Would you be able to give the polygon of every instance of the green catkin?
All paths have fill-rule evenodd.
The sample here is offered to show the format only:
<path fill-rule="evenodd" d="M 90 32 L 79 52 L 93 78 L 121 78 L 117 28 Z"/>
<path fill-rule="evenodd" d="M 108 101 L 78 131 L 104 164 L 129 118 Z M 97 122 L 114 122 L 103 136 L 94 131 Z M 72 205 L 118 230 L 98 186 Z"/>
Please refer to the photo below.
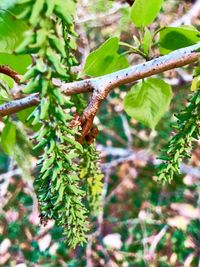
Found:
<path fill-rule="evenodd" d="M 166 149 L 165 149 L 160 157 L 164 162 L 160 164 L 157 168 L 158 168 L 158 175 L 157 179 L 162 182 L 171 182 L 175 174 L 180 174 L 180 164 L 184 158 L 190 158 L 190 154 L 192 147 L 192 142 L 194 139 L 198 140 L 200 135 L 200 90 L 198 90 L 190 97 L 189 102 L 186 108 L 181 111 L 179 115 L 177 115 L 177 119 L 178 119 L 176 128 L 178 132 L 171 140 L 168 145 Z"/>
<path fill-rule="evenodd" d="M 90 211 L 93 215 L 97 215 L 101 209 L 102 207 L 102 203 L 101 199 L 103 183 L 102 184 L 103 175 L 101 172 L 99 160 L 99 155 L 97 151 L 96 152 L 94 144 L 89 146 L 85 145 L 84 147 L 83 145 L 84 151 L 83 156 L 81 164 L 81 170 L 80 177 L 86 181 L 85 183 L 87 186 L 86 191 L 88 204 Z"/>
<path fill-rule="evenodd" d="M 56 1 L 52 0 L 31 0 L 23 4 L 24 1 L 18 1 L 22 9 L 21 18 L 25 18 L 29 17 L 30 28 L 23 43 L 16 52 L 21 53 L 34 53 L 35 62 L 24 76 L 24 81 L 30 80 L 25 90 L 27 93 L 39 92 L 41 97 L 40 104 L 29 117 L 32 121 L 33 125 L 40 123 L 42 125 L 39 131 L 35 136 L 37 143 L 35 149 L 42 149 L 43 153 L 38 163 L 41 172 L 35 181 L 35 188 L 37 193 L 41 215 L 41 221 L 45 222 L 50 219 L 54 219 L 58 225 L 62 226 L 69 246 L 74 248 L 79 244 L 85 243 L 88 230 L 88 212 L 84 203 L 85 193 L 81 185 L 79 159 L 84 151 L 83 147 L 74 138 L 79 135 L 79 127 L 70 128 L 69 124 L 73 117 L 70 111 L 71 107 L 75 105 L 72 98 L 64 97 L 59 90 L 52 82 L 53 77 L 63 79 L 69 82 L 75 79 L 74 75 L 71 72 L 71 68 L 76 62 L 71 52 L 70 41 L 75 34 L 73 30 L 73 19 L 71 14 L 71 10 L 75 3 L 73 0 L 68 0 L 63 4 L 61 0 Z M 72 8 L 68 13 L 68 7 Z"/>

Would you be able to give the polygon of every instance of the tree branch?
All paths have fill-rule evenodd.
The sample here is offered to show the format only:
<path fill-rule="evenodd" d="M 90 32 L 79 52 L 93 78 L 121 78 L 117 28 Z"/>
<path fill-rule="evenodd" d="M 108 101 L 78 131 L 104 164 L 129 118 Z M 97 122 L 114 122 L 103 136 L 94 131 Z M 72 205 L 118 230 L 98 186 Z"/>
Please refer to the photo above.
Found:
<path fill-rule="evenodd" d="M 20 79 L 21 81 L 22 76 L 20 75 L 15 71 L 8 66 L 6 65 L 0 65 L 0 73 L 2 73 L 10 77 L 18 84 L 20 84 Z"/>
<path fill-rule="evenodd" d="M 75 82 L 61 86 L 62 90 L 64 93 L 69 90 L 73 87 L 77 92 L 80 88 L 84 88 L 91 91 L 93 88 L 93 93 L 89 103 L 82 116 L 81 121 L 83 128 L 83 138 L 87 135 L 90 130 L 92 126 L 92 122 L 100 106 L 102 101 L 106 98 L 110 91 L 119 86 L 139 80 L 165 71 L 187 65 L 194 62 L 198 60 L 200 56 L 199 49 L 200 51 L 200 42 L 198 44 L 188 47 L 177 50 L 167 55 L 156 58 L 150 61 L 131 67 L 109 74 L 95 78 Z"/>
<path fill-rule="evenodd" d="M 40 103 L 39 94 L 37 93 L 32 95 L 31 95 L 27 97 L 20 99 L 9 102 L 2 105 L 0 105 L 0 118 L 4 116 L 12 114 L 27 108 L 33 106 L 38 105 Z"/>
<path fill-rule="evenodd" d="M 134 82 L 141 79 L 169 70 L 187 65 L 194 62 L 198 60 L 200 56 L 200 43 L 185 48 L 179 49 L 167 55 L 159 57 L 145 63 L 134 66 L 109 74 L 95 78 L 87 79 L 70 83 L 64 83 L 60 86 L 64 94 L 68 93 L 69 91 L 73 90 L 73 94 L 83 92 L 89 91 L 93 90 L 100 94 L 108 94 L 110 91 L 118 86 Z"/>
<path fill-rule="evenodd" d="M 156 58 L 144 63 L 121 70 L 113 73 L 98 77 L 94 78 L 87 79 L 70 83 L 63 83 L 59 84 L 55 82 L 55 86 L 60 86 L 62 91 L 65 95 L 70 95 L 89 92 L 93 92 L 89 103 L 82 116 L 81 121 L 82 122 L 84 135 L 87 135 L 91 128 L 93 119 L 97 112 L 99 108 L 102 101 L 106 98 L 110 91 L 119 86 L 124 84 L 131 83 L 144 78 L 169 70 L 187 65 L 194 62 L 198 60 L 200 56 L 200 42 L 198 44 L 177 50 L 167 55 Z M 20 100 L 16 100 L 6 104 L 0 106 L 0 116 L 3 116 L 11 114 L 31 106 L 37 105 L 39 102 L 39 93 L 31 95 Z"/>

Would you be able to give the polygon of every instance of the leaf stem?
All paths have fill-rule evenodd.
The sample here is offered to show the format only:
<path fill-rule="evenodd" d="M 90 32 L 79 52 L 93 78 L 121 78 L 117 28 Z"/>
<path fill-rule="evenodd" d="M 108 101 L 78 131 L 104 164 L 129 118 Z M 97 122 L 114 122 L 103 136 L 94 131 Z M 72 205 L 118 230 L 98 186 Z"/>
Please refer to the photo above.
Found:
<path fill-rule="evenodd" d="M 134 53 L 138 54 L 144 58 L 146 61 L 148 59 L 147 55 L 137 48 L 136 48 L 129 44 L 124 42 L 119 42 L 119 45 L 127 47 L 134 51 Z"/>

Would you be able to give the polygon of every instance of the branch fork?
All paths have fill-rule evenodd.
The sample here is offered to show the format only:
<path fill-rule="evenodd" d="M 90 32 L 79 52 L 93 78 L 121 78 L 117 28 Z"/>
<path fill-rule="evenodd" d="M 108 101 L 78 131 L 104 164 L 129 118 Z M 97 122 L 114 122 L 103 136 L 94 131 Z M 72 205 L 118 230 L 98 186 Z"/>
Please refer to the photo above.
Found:
<path fill-rule="evenodd" d="M 106 75 L 68 83 L 52 81 L 56 85 L 54 86 L 59 86 L 61 90 L 64 94 L 69 96 L 75 94 L 92 92 L 89 103 L 85 110 L 80 118 L 80 120 L 82 127 L 82 138 L 84 139 L 89 133 L 93 126 L 93 122 L 94 118 L 97 113 L 102 102 L 108 95 L 113 89 L 121 85 L 132 83 L 138 80 L 157 74 L 162 73 L 165 71 L 184 66 L 196 62 L 200 57 L 200 43 L 187 47 L 179 49 L 167 55 L 162 56 L 153 59 L 147 62 L 134 66 Z M 40 102 L 39 93 L 36 93 L 19 100 L 15 100 L 0 106 L 0 115 L 1 117 L 12 114 L 31 106 L 38 105 Z M 16 75 L 9 71 L 6 74 L 16 79 Z M 5 67 L 3 70 L 5 74 Z M 0 67 L 0 73 L 2 70 Z"/>

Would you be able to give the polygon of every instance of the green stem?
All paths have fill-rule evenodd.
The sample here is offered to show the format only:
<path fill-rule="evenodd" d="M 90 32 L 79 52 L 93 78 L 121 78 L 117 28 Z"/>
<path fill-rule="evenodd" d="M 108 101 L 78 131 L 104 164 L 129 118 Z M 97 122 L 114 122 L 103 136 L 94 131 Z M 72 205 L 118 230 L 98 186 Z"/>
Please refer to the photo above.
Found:
<path fill-rule="evenodd" d="M 158 28 L 153 34 L 152 38 L 152 42 L 153 41 L 158 33 L 167 27 L 165 26 L 163 27 Z"/>
<path fill-rule="evenodd" d="M 137 48 L 136 48 L 129 44 L 124 42 L 119 42 L 119 45 L 124 46 L 129 48 L 135 53 L 141 56 L 145 59 L 148 60 L 148 59 L 147 55 Z"/>

